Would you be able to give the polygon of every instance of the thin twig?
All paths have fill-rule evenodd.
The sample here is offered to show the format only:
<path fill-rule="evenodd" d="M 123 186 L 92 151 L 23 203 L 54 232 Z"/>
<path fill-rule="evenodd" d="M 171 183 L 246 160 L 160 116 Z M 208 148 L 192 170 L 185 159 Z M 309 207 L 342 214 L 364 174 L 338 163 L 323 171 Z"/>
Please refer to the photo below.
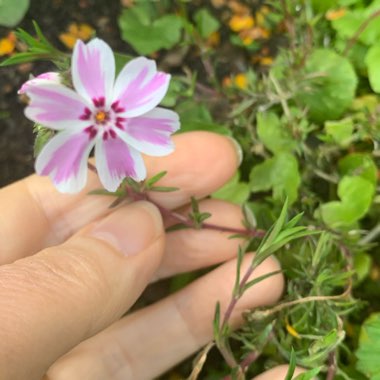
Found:
<path fill-rule="evenodd" d="M 362 246 L 372 242 L 374 240 L 380 235 L 380 223 L 373 228 L 373 229 L 369 231 L 367 235 L 362 238 L 358 243 L 358 244 Z"/>
<path fill-rule="evenodd" d="M 282 89 L 276 78 L 270 72 L 269 77 L 269 78 L 273 84 L 277 93 L 279 97 L 280 102 L 283 109 L 284 113 L 289 121 L 291 120 L 291 113 L 286 100 L 286 96 L 282 90 Z"/>
<path fill-rule="evenodd" d="M 359 37 L 373 20 L 380 16 L 380 10 L 377 10 L 368 17 L 360 26 L 354 35 L 349 39 L 343 52 L 343 55 L 346 56 L 351 48 L 352 48 L 357 41 Z"/>
<path fill-rule="evenodd" d="M 337 367 L 336 356 L 336 352 L 335 350 L 331 352 L 330 351 L 328 362 L 328 369 L 327 373 L 326 380 L 334 380 L 336 373 Z"/>
<path fill-rule="evenodd" d="M 291 307 L 291 306 L 304 303 L 320 301 L 326 301 L 335 300 L 339 299 L 344 298 L 350 294 L 351 290 L 351 283 L 343 293 L 339 295 L 327 296 L 311 296 L 291 301 L 278 304 L 278 305 L 268 310 L 260 311 L 260 318 L 262 318 L 267 317 L 280 311 L 285 308 Z"/>

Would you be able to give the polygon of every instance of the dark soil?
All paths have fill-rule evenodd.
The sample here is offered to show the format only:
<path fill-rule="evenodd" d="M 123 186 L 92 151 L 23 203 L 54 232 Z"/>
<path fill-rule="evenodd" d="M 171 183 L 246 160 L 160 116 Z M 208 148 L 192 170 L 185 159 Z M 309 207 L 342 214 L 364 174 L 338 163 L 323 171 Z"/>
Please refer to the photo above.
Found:
<path fill-rule="evenodd" d="M 0 187 L 7 185 L 32 173 L 34 161 L 33 154 L 33 143 L 34 139 L 32 131 L 33 123 L 25 117 L 23 111 L 25 106 L 17 95 L 17 91 L 28 78 L 30 74 L 37 75 L 46 71 L 55 69 L 47 63 L 39 62 L 38 63 L 0 68 Z M 115 50 L 124 51 L 129 48 L 120 38 L 117 22 L 117 18 L 121 9 L 120 2 L 116 0 L 109 1 L 101 0 L 32 0 L 30 8 L 23 21 L 19 26 L 29 32 L 33 33 L 32 20 L 36 20 L 46 37 L 57 47 L 65 51 L 66 49 L 58 39 L 59 34 L 65 31 L 68 25 L 72 22 L 87 23 L 95 29 L 99 37 L 105 39 Z M 0 38 L 4 37 L 9 33 L 10 29 L 0 28 Z"/>

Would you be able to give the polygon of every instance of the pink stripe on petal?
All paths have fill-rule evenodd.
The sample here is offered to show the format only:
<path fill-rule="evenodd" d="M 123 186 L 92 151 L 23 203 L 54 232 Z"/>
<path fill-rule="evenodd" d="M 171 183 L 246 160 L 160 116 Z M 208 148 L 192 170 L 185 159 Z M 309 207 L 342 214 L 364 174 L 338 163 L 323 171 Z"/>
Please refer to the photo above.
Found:
<path fill-rule="evenodd" d="M 30 100 L 29 106 L 25 109 L 25 113 L 28 118 L 36 122 L 53 129 L 73 128 L 84 125 L 80 118 L 87 106 L 87 104 L 80 96 L 70 89 L 59 84 L 47 83 L 40 83 L 29 87 L 27 93 Z"/>
<path fill-rule="evenodd" d="M 95 142 L 89 140 L 88 134 L 84 132 L 77 133 L 61 132 L 56 135 L 46 144 L 37 158 L 36 163 L 36 172 L 41 175 L 49 175 L 58 189 L 62 192 L 74 193 L 79 191 L 85 186 L 87 175 L 87 160 L 90 152 Z"/>
<path fill-rule="evenodd" d="M 174 148 L 170 136 L 173 133 L 179 129 L 179 120 L 178 116 L 175 112 L 157 107 L 155 109 L 141 116 L 129 119 L 124 124 L 124 129 L 119 135 L 126 141 L 136 149 L 143 153 L 154 156 L 163 156 L 172 152 Z"/>
<path fill-rule="evenodd" d="M 127 177 L 130 177 L 138 181 L 145 179 L 146 175 L 146 169 L 142 158 L 139 152 L 130 147 L 123 141 L 117 137 L 115 138 L 110 138 L 98 141 L 95 148 L 96 166 L 97 167 L 100 180 L 105 188 L 109 191 L 116 191 L 123 179 Z"/>
<path fill-rule="evenodd" d="M 140 57 L 129 62 L 123 69 L 116 80 L 114 92 L 114 100 L 123 110 L 122 115 L 126 117 L 132 117 L 139 116 L 153 109 L 163 98 L 167 91 L 170 79 L 170 75 L 157 71 L 155 62 L 142 57 Z"/>
<path fill-rule="evenodd" d="M 110 99 L 115 77 L 115 64 L 113 52 L 109 46 L 102 40 L 96 38 L 87 44 L 84 44 L 82 41 L 78 40 L 75 46 L 72 59 L 72 76 L 75 90 L 90 102 L 98 102 L 99 99 Z"/>
<path fill-rule="evenodd" d="M 31 86 L 37 85 L 42 83 L 54 83 L 59 84 L 61 81 L 60 76 L 58 73 L 54 72 L 47 72 L 39 75 L 25 82 L 22 86 L 18 92 L 18 94 L 23 94 L 27 92 Z"/>

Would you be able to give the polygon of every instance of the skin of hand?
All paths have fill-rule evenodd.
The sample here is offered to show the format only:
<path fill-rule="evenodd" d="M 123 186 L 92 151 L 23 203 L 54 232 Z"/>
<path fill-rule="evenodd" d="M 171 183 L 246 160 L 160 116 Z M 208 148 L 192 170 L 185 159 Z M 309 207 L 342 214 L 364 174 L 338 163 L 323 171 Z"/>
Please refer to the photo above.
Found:
<path fill-rule="evenodd" d="M 229 301 L 235 277 L 236 263 L 235 257 L 240 240 L 228 239 L 229 233 L 207 230 L 183 230 L 165 233 L 165 228 L 171 222 L 162 218 L 157 208 L 151 203 L 142 201 L 120 206 L 114 210 L 108 209 L 112 198 L 105 196 L 87 195 L 90 190 L 101 188 L 95 174 L 89 173 L 88 186 L 81 193 L 74 195 L 59 194 L 47 178 L 31 176 L 0 190 L 0 380 L 7 380 L 48 380 L 141 380 L 154 378 L 195 352 L 212 339 L 212 321 L 216 301 L 220 300 L 223 312 Z M 190 197 L 204 198 L 229 180 L 239 165 L 238 153 L 232 141 L 225 137 L 205 132 L 192 132 L 175 136 L 176 151 L 169 156 L 160 159 L 145 157 L 149 177 L 166 169 L 168 173 L 159 184 L 163 186 L 175 186 L 181 190 L 171 193 L 152 193 L 151 197 L 159 204 L 186 214 Z M 151 305 L 122 317 L 133 304 L 148 284 L 165 277 L 221 263 L 220 266 L 179 291 Z M 235 328 L 242 322 L 241 314 L 244 309 L 274 304 L 283 293 L 284 279 L 280 273 L 259 283 L 240 300 L 230 321 Z M 242 214 L 239 207 L 219 200 L 203 199 L 200 203 L 201 210 L 212 212 L 211 223 L 232 227 L 241 227 Z M 252 278 L 279 269 L 279 263 L 270 257 L 255 272 Z M 284 379 L 287 367 L 278 367 L 256 378 L 262 380 Z M 252 258 L 248 254 L 243 265 L 243 271 Z"/>

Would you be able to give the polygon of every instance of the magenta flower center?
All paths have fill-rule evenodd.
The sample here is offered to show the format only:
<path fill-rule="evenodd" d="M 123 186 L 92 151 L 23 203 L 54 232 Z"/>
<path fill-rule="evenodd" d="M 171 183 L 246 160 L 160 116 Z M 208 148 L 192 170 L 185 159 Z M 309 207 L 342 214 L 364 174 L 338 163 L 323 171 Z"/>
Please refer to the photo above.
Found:
<path fill-rule="evenodd" d="M 114 128 L 124 129 L 123 123 L 127 120 L 123 117 L 117 115 L 124 112 L 124 108 L 120 107 L 118 101 L 113 102 L 109 109 L 106 109 L 105 104 L 105 98 L 101 98 L 97 99 L 93 99 L 93 103 L 96 109 L 92 110 L 86 107 L 80 117 L 81 120 L 88 120 L 92 125 L 85 128 L 85 132 L 89 135 L 89 139 L 95 138 L 98 134 L 100 132 L 104 141 L 110 138 L 116 138 L 117 136 L 116 131 L 115 133 Z"/>

